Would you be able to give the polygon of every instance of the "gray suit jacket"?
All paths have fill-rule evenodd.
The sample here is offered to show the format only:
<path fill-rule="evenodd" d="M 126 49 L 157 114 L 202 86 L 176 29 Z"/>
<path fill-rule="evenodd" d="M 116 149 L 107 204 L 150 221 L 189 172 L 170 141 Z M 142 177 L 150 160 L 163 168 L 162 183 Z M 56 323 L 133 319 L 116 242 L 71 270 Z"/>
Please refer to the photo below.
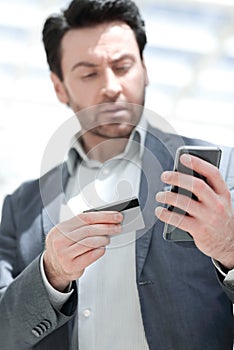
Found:
<path fill-rule="evenodd" d="M 160 178 L 161 171 L 172 168 L 176 148 L 183 143 L 188 144 L 207 144 L 202 141 L 188 139 L 166 134 L 156 129 L 150 128 L 146 138 L 146 146 L 144 154 L 139 199 L 147 228 L 146 232 L 140 232 L 139 238 L 136 242 L 136 278 L 144 327 L 150 350 L 231 350 L 233 341 L 233 320 L 232 303 L 234 299 L 234 291 L 224 286 L 210 259 L 200 252 L 192 242 L 184 243 L 174 243 L 165 241 L 162 237 L 163 224 L 154 217 L 155 193 L 163 188 Z M 25 183 L 12 195 L 5 198 L 0 234 L 0 350 L 23 350 L 30 349 L 49 350 L 53 349 L 60 350 L 70 349 L 70 343 L 74 317 L 77 306 L 77 290 L 74 283 L 75 291 L 61 311 L 55 310 L 51 305 L 40 275 L 39 264 L 40 255 L 44 248 L 45 237 L 58 218 L 63 189 L 66 185 L 68 178 L 66 163 L 54 169 L 39 180 Z M 232 149 L 224 149 L 221 170 L 231 191 L 234 191 L 234 153 Z"/>

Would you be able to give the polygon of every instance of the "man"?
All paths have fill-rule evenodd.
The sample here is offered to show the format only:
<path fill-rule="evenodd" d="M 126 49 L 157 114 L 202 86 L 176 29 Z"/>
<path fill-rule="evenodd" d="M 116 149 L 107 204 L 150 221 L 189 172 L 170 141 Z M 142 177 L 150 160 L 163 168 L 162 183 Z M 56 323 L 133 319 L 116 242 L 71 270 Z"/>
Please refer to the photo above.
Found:
<path fill-rule="evenodd" d="M 182 185 L 191 190 L 191 178 L 168 170 L 172 169 L 175 149 L 182 144 L 196 144 L 198 141 L 167 134 L 148 126 L 142 114 L 148 78 L 143 56 L 146 40 L 144 24 L 134 3 L 130 0 L 74 0 L 62 15 L 50 17 L 46 22 L 43 31 L 43 38 L 53 84 L 59 100 L 68 105 L 77 114 L 81 127 L 81 131 L 68 155 L 68 161 L 45 175 L 39 180 L 23 184 L 13 195 L 7 197 L 4 204 L 0 236 L 0 275 L 1 291 L 0 314 L 1 350 L 41 349 L 89 349 L 136 349 L 143 350 L 232 349 L 233 337 L 233 320 L 232 303 L 234 299 L 233 273 L 234 263 L 234 215 L 229 188 L 233 188 L 233 174 L 234 154 L 232 150 L 225 150 L 225 162 L 223 172 L 227 185 L 216 167 L 194 157 L 185 157 L 180 161 L 206 177 L 208 182 L 193 178 L 193 191 L 199 200 L 189 202 L 182 196 L 163 191 L 163 182 L 172 185 Z M 97 211 L 82 213 L 87 208 L 130 196 L 138 196 L 147 228 L 121 236 L 123 215 L 115 211 Z M 177 224 L 194 237 L 194 242 L 179 244 L 167 242 L 162 238 L 163 221 Z M 156 202 L 167 203 L 188 209 L 190 216 L 183 217 L 170 213 Z M 77 214 L 70 218 L 65 215 L 68 200 L 73 211 Z M 157 220 L 154 214 L 154 208 L 157 203 L 156 215 L 162 220 Z M 115 187 L 117 181 L 121 189 Z"/>

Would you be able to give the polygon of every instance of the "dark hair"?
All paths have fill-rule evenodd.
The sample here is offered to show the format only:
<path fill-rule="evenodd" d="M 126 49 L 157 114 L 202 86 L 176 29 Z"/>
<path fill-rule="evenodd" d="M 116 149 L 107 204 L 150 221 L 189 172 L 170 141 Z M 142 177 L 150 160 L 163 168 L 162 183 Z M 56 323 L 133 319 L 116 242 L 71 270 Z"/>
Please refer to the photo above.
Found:
<path fill-rule="evenodd" d="M 61 65 L 61 41 L 66 32 L 72 29 L 89 27 L 104 23 L 118 20 L 126 23 L 134 32 L 139 49 L 141 58 L 147 41 L 145 30 L 144 22 L 135 3 L 131 0 L 73 0 L 70 4 L 67 9 L 62 11 L 62 14 L 50 16 L 46 21 L 43 28 L 43 41 L 48 63 L 50 70 L 56 74 L 62 81 L 63 79 Z"/>

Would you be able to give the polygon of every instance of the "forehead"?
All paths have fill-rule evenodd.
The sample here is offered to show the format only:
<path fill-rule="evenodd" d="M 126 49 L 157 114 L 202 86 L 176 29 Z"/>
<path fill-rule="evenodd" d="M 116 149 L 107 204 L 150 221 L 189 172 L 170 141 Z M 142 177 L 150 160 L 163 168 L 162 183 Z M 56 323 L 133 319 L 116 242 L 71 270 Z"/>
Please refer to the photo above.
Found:
<path fill-rule="evenodd" d="M 126 53 L 139 54 L 139 50 L 133 30 L 126 24 L 122 22 L 112 22 L 90 27 L 88 27 L 70 30 L 64 36 L 62 40 L 62 60 L 68 62 L 78 58 L 83 59 L 83 58 L 102 57 L 104 56 L 114 58 L 123 52 Z"/>

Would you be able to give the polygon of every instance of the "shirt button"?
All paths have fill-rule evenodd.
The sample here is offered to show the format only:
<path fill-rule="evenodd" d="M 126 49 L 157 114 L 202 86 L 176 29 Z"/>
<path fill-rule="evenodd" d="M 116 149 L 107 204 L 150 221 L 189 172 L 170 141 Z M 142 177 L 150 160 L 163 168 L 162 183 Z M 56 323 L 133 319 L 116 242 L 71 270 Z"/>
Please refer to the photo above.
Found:
<path fill-rule="evenodd" d="M 83 316 L 86 318 L 90 317 L 91 313 L 91 310 L 90 309 L 87 309 L 83 310 Z"/>

